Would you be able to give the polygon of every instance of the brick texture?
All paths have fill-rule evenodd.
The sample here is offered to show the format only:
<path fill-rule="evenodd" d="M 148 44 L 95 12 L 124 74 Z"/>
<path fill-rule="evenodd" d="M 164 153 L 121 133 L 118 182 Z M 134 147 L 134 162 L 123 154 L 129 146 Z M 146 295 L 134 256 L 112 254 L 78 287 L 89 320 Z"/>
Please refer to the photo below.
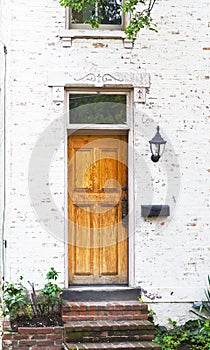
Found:
<path fill-rule="evenodd" d="M 105 302 L 104 303 L 100 302 L 91 302 L 87 303 L 83 302 L 78 303 L 72 302 L 68 302 L 63 308 L 63 313 L 62 317 L 64 322 L 71 321 L 75 321 L 82 320 L 80 321 L 109 320 L 125 320 L 123 319 L 130 320 L 147 320 L 148 316 L 148 307 L 146 304 L 142 304 L 138 302 L 127 302 Z"/>
<path fill-rule="evenodd" d="M 4 331 L 3 340 L 3 350 L 34 350 L 59 350 L 63 349 L 62 345 L 63 341 L 63 327 L 59 327 L 33 328 L 22 327 L 18 329 L 18 332 Z"/>
<path fill-rule="evenodd" d="M 114 348 L 127 349 L 131 348 L 140 349 L 146 349 L 150 350 L 155 349 L 161 349 L 152 342 L 154 335 L 154 325 L 148 321 L 148 309 L 147 305 L 134 301 L 125 302 L 120 302 L 69 302 L 63 307 L 64 333 L 64 341 L 68 349 L 76 348 L 77 349 L 109 349 Z M 89 312 L 91 312 L 91 317 L 89 317 Z M 125 313 L 128 312 L 129 316 Z M 75 318 L 75 313 L 77 314 Z"/>

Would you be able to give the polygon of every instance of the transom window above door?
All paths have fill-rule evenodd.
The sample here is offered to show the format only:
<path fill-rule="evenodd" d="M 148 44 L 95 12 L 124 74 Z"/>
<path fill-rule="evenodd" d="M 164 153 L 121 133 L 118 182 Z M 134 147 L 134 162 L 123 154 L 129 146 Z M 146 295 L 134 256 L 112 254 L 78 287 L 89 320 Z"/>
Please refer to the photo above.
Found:
<path fill-rule="evenodd" d="M 122 92 L 117 93 L 115 92 L 106 92 L 102 91 L 100 92 L 69 92 L 68 97 L 68 107 L 69 111 L 68 116 L 68 125 L 82 124 L 101 125 L 107 124 L 123 125 L 127 125 L 127 121 L 128 93 Z"/>
<path fill-rule="evenodd" d="M 87 19 L 91 17 L 93 19 L 97 20 L 100 25 L 99 29 L 123 29 L 124 25 L 122 10 L 122 6 L 123 0 L 104 0 L 99 3 L 96 1 L 94 6 L 87 5 L 85 9 L 79 12 L 74 10 L 70 10 L 70 20 L 69 27 L 74 29 L 78 28 L 89 29 L 92 27 L 87 23 Z"/>

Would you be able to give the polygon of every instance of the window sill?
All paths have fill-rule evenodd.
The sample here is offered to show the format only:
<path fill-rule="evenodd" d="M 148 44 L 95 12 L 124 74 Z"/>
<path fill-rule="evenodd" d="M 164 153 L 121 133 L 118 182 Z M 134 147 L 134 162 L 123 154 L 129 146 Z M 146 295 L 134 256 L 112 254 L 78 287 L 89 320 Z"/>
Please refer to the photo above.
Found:
<path fill-rule="evenodd" d="M 126 39 L 126 35 L 123 30 L 101 30 L 95 29 L 89 30 L 69 29 L 65 30 L 60 31 L 60 32 L 59 36 L 62 41 L 63 45 L 63 47 L 71 47 L 73 39 L 79 38 L 94 39 L 119 39 L 123 41 L 123 44 L 124 48 L 129 48 L 127 49 L 133 48 L 133 40 Z"/>

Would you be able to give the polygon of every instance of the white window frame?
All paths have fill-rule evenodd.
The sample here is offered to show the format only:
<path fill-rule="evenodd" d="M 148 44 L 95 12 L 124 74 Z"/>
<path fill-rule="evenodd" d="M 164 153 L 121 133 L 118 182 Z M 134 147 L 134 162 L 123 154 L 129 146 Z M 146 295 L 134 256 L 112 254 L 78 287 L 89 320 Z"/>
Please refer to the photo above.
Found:
<path fill-rule="evenodd" d="M 87 39 L 91 38 L 92 39 L 109 39 L 122 40 L 123 47 L 127 49 L 132 49 L 134 44 L 134 40 L 131 40 L 127 38 L 124 30 L 130 22 L 131 17 L 130 13 L 123 13 L 123 26 L 117 25 L 101 25 L 96 29 L 87 24 L 75 24 L 75 26 L 73 29 L 70 25 L 70 19 L 71 17 L 70 12 L 70 8 L 66 8 L 65 16 L 66 20 L 65 25 L 65 29 L 60 29 L 59 36 L 62 42 L 63 47 L 67 48 L 72 46 L 74 39 L 78 38 Z"/>
<path fill-rule="evenodd" d="M 82 23 L 74 24 L 76 23 L 71 23 L 71 16 L 72 10 L 70 7 L 66 9 L 66 29 L 74 29 L 89 30 L 94 32 L 95 29 L 91 27 L 91 25 L 90 24 Z M 101 24 L 97 30 L 120 30 L 123 31 L 126 25 L 126 14 L 124 13 L 122 13 L 122 23 L 123 24 L 119 25 Z M 125 0 L 121 1 L 124 2 L 124 1 Z"/>
<path fill-rule="evenodd" d="M 105 130 L 103 129 L 110 130 L 129 130 L 132 126 L 132 120 L 130 117 L 131 113 L 132 99 L 131 95 L 131 91 L 127 89 L 116 90 L 114 89 L 95 88 L 93 89 L 68 89 L 66 92 L 66 103 L 67 119 L 66 121 L 67 129 L 72 130 L 84 129 L 101 130 Z M 109 95 L 120 94 L 120 95 L 125 94 L 126 96 L 126 119 L 127 119 L 126 123 L 120 124 L 72 124 L 70 123 L 69 112 L 70 114 L 69 107 L 69 95 L 74 94 L 88 94 L 86 93 L 95 94 L 105 94 Z"/>

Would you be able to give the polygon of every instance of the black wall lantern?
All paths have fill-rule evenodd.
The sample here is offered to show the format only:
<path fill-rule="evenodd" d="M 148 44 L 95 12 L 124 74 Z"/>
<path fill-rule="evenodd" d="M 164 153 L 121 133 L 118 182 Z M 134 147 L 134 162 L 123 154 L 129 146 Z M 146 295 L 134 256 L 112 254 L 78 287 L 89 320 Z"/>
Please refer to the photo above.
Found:
<path fill-rule="evenodd" d="M 159 126 L 157 126 L 157 131 L 154 137 L 149 141 L 150 145 L 151 153 L 152 153 L 151 160 L 154 162 L 158 162 L 164 151 L 166 142 L 161 136 L 159 132 Z"/>

